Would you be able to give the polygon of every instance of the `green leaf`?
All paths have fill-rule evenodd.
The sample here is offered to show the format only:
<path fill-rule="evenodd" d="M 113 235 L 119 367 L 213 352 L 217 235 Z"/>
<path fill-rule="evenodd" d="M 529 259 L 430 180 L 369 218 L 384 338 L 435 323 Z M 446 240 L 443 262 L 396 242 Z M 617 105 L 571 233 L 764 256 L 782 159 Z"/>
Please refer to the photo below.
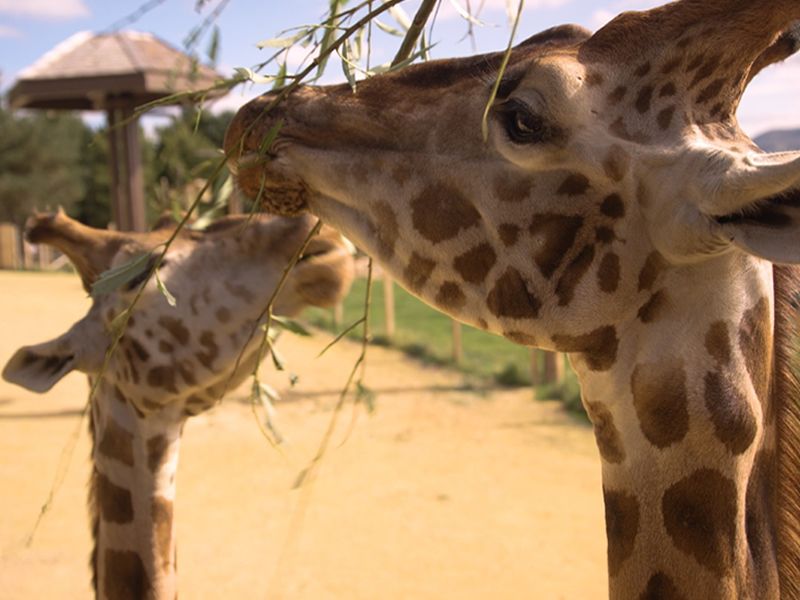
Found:
<path fill-rule="evenodd" d="M 272 322 L 275 323 L 284 329 L 299 336 L 306 337 L 311 337 L 312 334 L 300 323 L 298 321 L 284 317 L 272 316 Z"/>
<path fill-rule="evenodd" d="M 289 378 L 290 386 L 292 387 L 296 386 L 299 381 L 299 376 L 294 373 L 290 373 Z"/>
<path fill-rule="evenodd" d="M 451 4 L 462 18 L 475 25 L 480 26 L 484 26 L 484 23 L 476 18 L 469 12 L 456 0 L 450 0 Z"/>
<path fill-rule="evenodd" d="M 318 358 L 325 354 L 328 350 L 336 344 L 348 334 L 365 321 L 365 317 L 362 317 L 356 321 L 346 328 L 335 337 L 330 343 L 326 345 L 323 349 L 317 356 Z"/>
<path fill-rule="evenodd" d="M 309 34 L 309 29 L 303 29 L 296 34 L 291 36 L 280 38 L 273 38 L 261 41 L 255 45 L 260 49 L 269 48 L 288 48 L 299 42 Z"/>
<path fill-rule="evenodd" d="M 389 12 L 398 24 L 404 31 L 408 31 L 412 23 L 410 18 L 403 8 L 397 5 L 390 7 Z"/>
<path fill-rule="evenodd" d="M 375 409 L 376 395 L 373 391 L 365 386 L 359 381 L 356 388 L 356 403 L 360 403 L 363 402 L 368 412 L 373 413 Z"/>
<path fill-rule="evenodd" d="M 246 67 L 236 67 L 234 70 L 237 76 L 238 82 L 246 81 L 250 81 L 254 83 L 272 83 L 276 78 L 272 76 L 263 76 L 256 73 L 251 69 Z"/>
<path fill-rule="evenodd" d="M 99 277 L 92 285 L 91 296 L 95 298 L 99 296 L 113 292 L 130 282 L 134 280 L 152 268 L 151 259 L 153 254 L 149 253 L 143 253 L 118 266 L 103 272 Z"/>
<path fill-rule="evenodd" d="M 310 471 L 310 467 L 306 467 L 299 472 L 293 484 L 291 489 L 297 489 L 301 487 L 305 482 L 308 476 Z"/>
<path fill-rule="evenodd" d="M 357 81 L 355 75 L 355 70 L 354 65 L 347 57 L 347 45 L 346 43 L 341 47 L 341 51 L 337 51 L 341 59 L 342 69 L 353 92 L 357 92 Z"/>
<path fill-rule="evenodd" d="M 282 356 L 276 349 L 274 345 L 270 344 L 270 353 L 273 364 L 278 371 L 285 371 L 285 364 L 284 360 Z"/>
<path fill-rule="evenodd" d="M 158 291 L 163 295 L 167 302 L 171 307 L 176 307 L 177 303 L 176 298 L 171 294 L 162 281 L 159 274 L 157 269 L 154 273 Z"/>
<path fill-rule="evenodd" d="M 328 57 L 327 52 L 334 40 L 334 36 L 336 32 L 339 22 L 337 17 L 341 7 L 345 4 L 346 0 L 330 0 L 329 5 L 329 15 L 324 24 L 324 33 L 319 48 L 320 55 L 323 56 L 319 63 L 316 76 L 317 79 L 321 77 L 327 64 Z"/>
<path fill-rule="evenodd" d="M 262 141 L 259 146 L 258 154 L 262 156 L 267 154 L 285 122 L 281 119 L 276 122 L 270 129 Z"/>
<path fill-rule="evenodd" d="M 274 80 L 273 90 L 276 90 L 282 88 L 286 85 L 287 69 L 287 63 L 285 59 L 279 69 L 279 71 Z"/>
<path fill-rule="evenodd" d="M 219 28 L 216 24 L 213 29 L 212 34 L 207 52 L 207 55 L 212 65 L 216 65 L 219 52 L 220 44 L 220 32 Z"/>
<path fill-rule="evenodd" d="M 394 36 L 401 37 L 404 35 L 401 31 L 386 24 L 382 22 L 376 18 L 372 21 L 378 28 L 386 33 Z"/>

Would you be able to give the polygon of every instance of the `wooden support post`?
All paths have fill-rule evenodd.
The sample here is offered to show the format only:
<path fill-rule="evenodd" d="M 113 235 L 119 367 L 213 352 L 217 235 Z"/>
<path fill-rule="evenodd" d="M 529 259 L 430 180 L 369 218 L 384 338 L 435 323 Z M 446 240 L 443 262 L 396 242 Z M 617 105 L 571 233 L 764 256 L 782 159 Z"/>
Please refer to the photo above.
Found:
<path fill-rule="evenodd" d="M 342 325 L 344 310 L 343 303 L 339 301 L 333 308 L 333 312 L 334 328 L 337 332 Z"/>
<path fill-rule="evenodd" d="M 452 357 L 455 364 L 460 365 L 463 360 L 462 329 L 462 324 L 454 319 L 451 320 L 452 328 Z"/>
<path fill-rule="evenodd" d="M 384 297 L 385 319 L 385 334 L 388 340 L 393 340 L 395 333 L 395 308 L 394 287 L 392 278 L 384 271 L 383 281 L 384 283 Z"/>
<path fill-rule="evenodd" d="M 531 381 L 533 386 L 543 383 L 541 375 L 541 370 L 539 364 L 539 360 L 541 351 L 534 349 L 530 349 L 531 363 Z"/>
<path fill-rule="evenodd" d="M 0 223 L 0 268 L 5 269 L 18 269 L 21 267 L 20 253 L 20 238 L 19 231 L 16 225 L 12 223 Z"/>
<path fill-rule="evenodd" d="M 544 356 L 544 379 L 546 383 L 557 383 L 562 381 L 564 377 L 564 363 L 562 353 L 546 352 Z"/>
<path fill-rule="evenodd" d="M 113 99 L 109 102 L 108 116 L 109 138 L 109 154 L 111 177 L 112 203 L 112 217 L 119 231 L 145 231 L 146 225 L 143 184 L 141 148 L 139 140 L 138 119 L 134 118 L 133 106 L 115 103 Z"/>

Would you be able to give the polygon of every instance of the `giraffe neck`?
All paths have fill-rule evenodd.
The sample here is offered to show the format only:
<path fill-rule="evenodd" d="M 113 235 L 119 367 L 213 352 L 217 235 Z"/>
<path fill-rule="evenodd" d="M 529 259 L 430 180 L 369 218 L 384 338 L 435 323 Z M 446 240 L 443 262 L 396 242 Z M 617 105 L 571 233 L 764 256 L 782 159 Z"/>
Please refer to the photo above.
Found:
<path fill-rule="evenodd" d="M 168 406 L 158 413 L 142 417 L 112 384 L 102 385 L 92 406 L 93 454 L 94 469 L 90 505 L 93 515 L 93 533 L 95 544 L 92 559 L 96 596 L 101 599 L 142 598 L 156 600 L 176 598 L 177 588 L 175 531 L 173 512 L 180 437 L 185 417 Z"/>
<path fill-rule="evenodd" d="M 728 599 L 779 596 L 774 506 L 775 422 L 769 396 L 773 364 L 774 303 L 771 265 L 731 254 L 701 266 L 667 269 L 652 280 L 651 296 L 621 332 L 617 361 L 607 372 L 593 371 L 585 355 L 571 355 L 581 380 L 585 406 L 593 423 L 602 461 L 608 552 L 610 596 L 613 600 L 633 598 L 687 598 Z"/>

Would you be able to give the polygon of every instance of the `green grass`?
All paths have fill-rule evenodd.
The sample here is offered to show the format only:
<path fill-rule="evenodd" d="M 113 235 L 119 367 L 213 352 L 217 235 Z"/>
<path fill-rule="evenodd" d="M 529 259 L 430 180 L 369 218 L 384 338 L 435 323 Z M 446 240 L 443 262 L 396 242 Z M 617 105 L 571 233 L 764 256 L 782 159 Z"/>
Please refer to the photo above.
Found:
<path fill-rule="evenodd" d="M 462 332 L 463 362 L 456 366 L 452 359 L 451 319 L 420 301 L 398 286 L 395 286 L 395 334 L 392 340 L 386 338 L 383 292 L 383 282 L 375 281 L 373 288 L 373 298 L 370 319 L 370 329 L 374 343 L 393 346 L 424 362 L 456 368 L 486 382 L 506 386 L 530 386 L 531 350 L 498 336 L 463 325 Z M 574 374 L 568 367 L 566 382 L 540 387 L 540 397 L 562 399 L 569 408 L 580 407 L 580 398 Z M 362 317 L 366 282 L 362 279 L 356 281 L 344 304 L 344 317 L 337 333 Z M 304 316 L 316 325 L 334 332 L 332 311 L 309 309 Z M 361 338 L 361 326 L 351 332 L 350 337 Z"/>

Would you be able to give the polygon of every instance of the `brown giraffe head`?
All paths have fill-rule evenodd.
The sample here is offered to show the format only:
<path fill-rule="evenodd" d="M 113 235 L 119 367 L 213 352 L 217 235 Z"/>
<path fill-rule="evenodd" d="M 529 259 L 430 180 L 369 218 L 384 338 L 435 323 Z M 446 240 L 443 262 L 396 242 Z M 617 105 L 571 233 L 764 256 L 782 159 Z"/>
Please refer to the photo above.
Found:
<path fill-rule="evenodd" d="M 312 229 L 315 221 L 308 215 L 296 218 L 228 217 L 201 231 L 181 232 L 161 263 L 158 275 L 178 303 L 171 307 L 153 280 L 145 283 L 146 272 L 115 291 L 94 297 L 89 312 L 63 335 L 51 341 L 19 349 L 3 369 L 3 378 L 37 392 L 45 392 L 72 370 L 85 372 L 96 388 L 91 405 L 92 458 L 94 467 L 90 495 L 90 509 L 95 546 L 91 561 L 97 598 L 173 599 L 177 590 L 173 506 L 180 436 L 186 419 L 211 407 L 252 372 L 258 356 L 258 320 L 286 266 Z M 27 239 L 53 246 L 66 254 L 77 269 L 88 292 L 100 274 L 141 254 L 151 263 L 174 228 L 160 229 L 148 234 L 103 231 L 86 227 L 62 214 L 36 216 L 28 222 Z M 292 271 L 274 307 L 276 315 L 292 315 L 309 305 L 332 306 L 348 292 L 354 269 L 351 252 L 337 233 L 323 228 Z M 142 294 L 105 372 L 100 371 L 122 313 L 141 289 Z"/>
<path fill-rule="evenodd" d="M 590 354 L 592 367 L 602 371 L 614 363 L 618 325 L 651 299 L 653 282 L 665 265 L 693 263 L 738 249 L 778 261 L 800 261 L 799 246 L 783 243 L 794 235 L 794 187 L 800 177 L 800 159 L 795 154 L 762 155 L 738 127 L 733 113 L 743 90 L 756 71 L 794 52 L 794 38 L 785 34 L 800 15 L 800 6 L 792 0 L 774 2 L 685 0 L 650 12 L 624 14 L 594 35 L 576 26 L 558 27 L 534 36 L 515 48 L 490 114 L 488 142 L 481 139 L 481 118 L 502 57 L 498 54 L 431 62 L 360 82 L 356 94 L 347 86 L 299 88 L 267 117 L 262 113 L 273 97 L 268 94 L 243 106 L 229 129 L 225 147 L 233 157 L 240 187 L 253 198 L 261 192 L 265 209 L 289 215 L 308 209 L 341 230 L 381 262 L 410 290 L 453 316 L 523 343 Z M 283 124 L 268 157 L 257 156 L 262 140 L 279 120 Z M 641 318 L 652 317 L 662 299 L 653 297 Z"/>

